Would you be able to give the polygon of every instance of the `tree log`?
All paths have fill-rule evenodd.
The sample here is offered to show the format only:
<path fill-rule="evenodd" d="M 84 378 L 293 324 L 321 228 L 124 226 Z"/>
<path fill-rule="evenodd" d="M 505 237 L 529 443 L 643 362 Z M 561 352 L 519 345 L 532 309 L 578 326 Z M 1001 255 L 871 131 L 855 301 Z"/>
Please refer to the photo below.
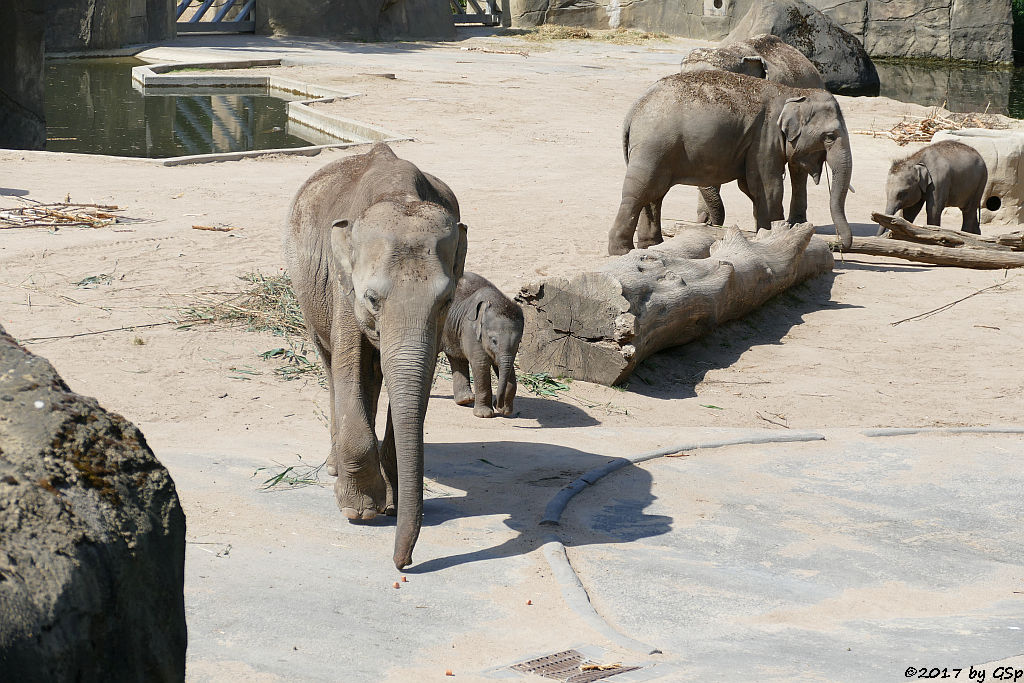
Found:
<path fill-rule="evenodd" d="M 661 349 L 687 343 L 723 323 L 742 316 L 789 287 L 833 268 L 833 258 L 826 241 L 813 237 L 814 226 L 806 223 L 791 227 L 779 221 L 771 231 L 760 231 L 748 241 L 738 229 L 679 223 L 677 236 L 649 249 L 633 251 L 590 270 L 568 277 L 550 277 L 523 287 L 516 299 L 524 308 L 525 330 L 519 353 L 519 363 L 526 372 L 541 372 L 609 385 L 623 382 L 640 362 Z"/>
<path fill-rule="evenodd" d="M 892 257 L 930 264 L 953 266 L 976 269 L 1000 269 L 1024 267 L 1024 252 L 1006 251 L 991 249 L 950 247 L 913 243 L 895 239 L 880 237 L 869 238 L 855 237 L 851 248 L 844 250 L 846 254 L 854 253 Z"/>
<path fill-rule="evenodd" d="M 871 216 L 872 220 L 890 231 L 892 239 L 954 248 L 992 249 L 1002 251 L 1024 251 L 1024 235 L 1019 231 L 995 237 L 987 237 L 959 231 L 948 230 L 935 226 L 918 226 L 900 217 L 874 212 Z"/>

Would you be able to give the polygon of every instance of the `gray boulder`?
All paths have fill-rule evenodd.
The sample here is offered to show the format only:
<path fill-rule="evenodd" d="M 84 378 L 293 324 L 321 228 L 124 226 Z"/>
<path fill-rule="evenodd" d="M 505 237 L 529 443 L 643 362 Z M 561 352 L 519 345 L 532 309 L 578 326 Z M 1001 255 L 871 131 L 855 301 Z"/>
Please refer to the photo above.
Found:
<path fill-rule="evenodd" d="M 820 11 L 801 0 L 758 0 L 727 36 L 725 43 L 735 43 L 766 32 L 775 35 L 804 54 L 816 67 L 830 91 L 836 93 L 878 93 L 879 79 L 875 67 L 860 41 L 835 23 Z"/>
<path fill-rule="evenodd" d="M 364 40 L 378 40 L 453 39 L 456 35 L 451 8 L 447 0 L 263 0 L 257 5 L 256 32 L 264 34 L 287 35 Z"/>
<path fill-rule="evenodd" d="M 46 34 L 46 48 L 48 52 L 73 51 L 114 48 L 169 39 L 175 37 L 175 0 L 44 0 L 47 15 Z"/>
<path fill-rule="evenodd" d="M 25 350 L 0 328 L 0 615 L 0 679 L 14 681 L 183 681 L 185 664 L 186 634 L 183 593 L 185 537 L 185 519 L 171 477 L 153 454 L 140 431 L 121 416 L 104 411 L 95 400 L 73 393 L 46 360 Z"/>
<path fill-rule="evenodd" d="M 0 71 L 0 148 L 27 149 L 43 149 L 45 145 L 44 93 L 43 65 L 44 61 L 44 16 L 42 0 L 4 0 L 0 5 L 0 62 L 5 66 Z"/>

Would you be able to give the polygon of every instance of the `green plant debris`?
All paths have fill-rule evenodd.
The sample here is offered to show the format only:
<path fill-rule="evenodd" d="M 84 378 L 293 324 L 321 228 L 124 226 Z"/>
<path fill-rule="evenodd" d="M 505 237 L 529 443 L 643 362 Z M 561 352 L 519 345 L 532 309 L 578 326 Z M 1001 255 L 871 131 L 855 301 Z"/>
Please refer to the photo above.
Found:
<path fill-rule="evenodd" d="M 100 285 L 110 285 L 113 281 L 113 275 L 111 274 L 101 273 L 99 274 L 87 277 L 72 283 L 74 286 L 81 288 L 94 288 Z"/>
<path fill-rule="evenodd" d="M 253 473 L 253 478 L 267 474 L 271 474 L 271 476 L 262 481 L 259 488 L 263 490 L 287 490 L 309 486 L 322 486 L 328 483 L 320 480 L 320 473 L 326 464 L 326 459 L 318 465 L 311 465 L 302 461 L 299 455 L 299 463 L 288 465 L 277 463 L 273 466 L 259 467 Z"/>
<path fill-rule="evenodd" d="M 200 322 L 209 323 L 246 323 L 251 331 L 268 331 L 280 336 L 305 335 L 306 326 L 288 275 L 267 276 L 260 273 L 253 272 L 239 278 L 249 284 L 244 290 L 221 301 L 199 302 L 182 310 L 182 317 L 193 320 L 186 327 Z"/>
<path fill-rule="evenodd" d="M 718 410 L 724 410 L 724 408 L 711 404 L 700 404 L 701 407 Z"/>
<path fill-rule="evenodd" d="M 278 347 L 261 353 L 260 357 L 267 361 L 276 361 L 281 364 L 273 370 L 275 375 L 285 380 L 310 379 L 315 379 L 321 386 L 326 388 L 326 374 L 322 365 L 315 360 L 310 360 L 307 355 L 308 352 L 304 342 L 297 346 L 290 341 L 290 347 Z"/>
<path fill-rule="evenodd" d="M 556 378 L 545 372 L 538 373 L 517 373 L 517 382 L 525 387 L 531 392 L 540 396 L 552 398 L 557 397 L 557 392 L 562 391 L 568 391 L 570 387 L 568 378 Z"/>

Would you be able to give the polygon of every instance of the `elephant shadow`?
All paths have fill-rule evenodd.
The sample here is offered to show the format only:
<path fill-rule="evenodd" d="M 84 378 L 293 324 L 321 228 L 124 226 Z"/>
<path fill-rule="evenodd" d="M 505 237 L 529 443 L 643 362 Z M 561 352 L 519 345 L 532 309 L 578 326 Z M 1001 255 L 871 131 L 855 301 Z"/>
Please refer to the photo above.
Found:
<path fill-rule="evenodd" d="M 596 426 L 601 424 L 601 422 L 577 406 L 559 400 L 530 396 L 521 385 L 514 402 L 514 410 L 511 419 L 520 418 L 527 420 L 535 420 L 537 424 L 528 426 L 516 423 L 515 428 L 528 430 Z M 436 383 L 430 399 L 440 401 L 453 401 L 449 383 L 449 391 L 439 390 Z M 493 420 L 509 419 L 496 415 Z M 464 406 L 467 412 L 472 411 L 472 406 Z"/>
<path fill-rule="evenodd" d="M 448 495 L 427 498 L 424 502 L 424 528 L 437 532 L 447 527 L 477 529 L 481 520 L 495 516 L 503 517 L 502 523 L 515 532 L 515 536 L 494 545 L 426 560 L 406 569 L 408 573 L 427 573 L 475 562 L 528 554 L 543 545 L 556 527 L 540 525 L 547 503 L 563 487 L 584 473 L 608 463 L 613 457 L 596 455 L 561 445 L 520 441 L 427 444 L 425 462 L 427 479 L 468 493 L 464 496 Z M 656 499 L 651 491 L 651 474 L 633 465 L 610 475 L 627 486 L 605 489 L 615 494 L 582 524 L 571 524 L 571 542 L 563 535 L 563 542 L 573 546 L 627 542 L 670 532 L 672 517 L 646 514 L 643 510 Z M 563 523 L 570 525 L 574 506 L 571 502 L 563 517 Z"/>
<path fill-rule="evenodd" d="M 640 364 L 629 379 L 629 390 L 642 395 L 661 399 L 692 398 L 697 396 L 695 389 L 709 371 L 730 367 L 737 362 L 742 354 L 754 346 L 780 344 L 790 329 L 803 322 L 804 314 L 826 309 L 860 308 L 854 305 L 831 301 L 831 291 L 836 275 L 833 271 L 786 290 L 744 317 L 725 323 L 695 341 L 657 353 Z"/>

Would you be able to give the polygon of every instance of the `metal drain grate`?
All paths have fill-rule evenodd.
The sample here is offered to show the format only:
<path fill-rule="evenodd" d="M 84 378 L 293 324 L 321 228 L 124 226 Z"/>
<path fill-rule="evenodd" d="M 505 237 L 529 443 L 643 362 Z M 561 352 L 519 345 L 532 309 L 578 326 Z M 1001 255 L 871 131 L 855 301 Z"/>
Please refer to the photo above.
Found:
<path fill-rule="evenodd" d="M 572 649 L 514 664 L 510 668 L 520 672 L 531 673 L 566 683 L 586 683 L 607 679 L 621 673 L 641 668 L 636 666 L 624 666 L 614 669 L 602 671 L 598 670 L 584 671 L 580 669 L 582 665 L 596 664 L 577 650 Z"/>

